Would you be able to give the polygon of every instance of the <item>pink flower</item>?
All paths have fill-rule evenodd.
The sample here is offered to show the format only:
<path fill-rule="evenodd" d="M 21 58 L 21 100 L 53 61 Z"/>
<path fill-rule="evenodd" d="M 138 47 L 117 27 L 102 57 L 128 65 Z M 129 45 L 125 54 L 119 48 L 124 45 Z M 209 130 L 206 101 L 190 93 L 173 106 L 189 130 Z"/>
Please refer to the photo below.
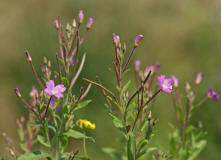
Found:
<path fill-rule="evenodd" d="M 217 101 L 219 98 L 219 94 L 215 92 L 213 88 L 209 88 L 206 95 L 207 97 L 211 98 L 215 101 Z"/>
<path fill-rule="evenodd" d="M 179 82 L 177 77 L 175 76 L 170 77 L 173 79 L 173 83 L 174 87 L 178 87 L 178 82 Z"/>
<path fill-rule="evenodd" d="M 53 95 L 58 98 L 63 98 L 63 96 L 64 98 L 63 93 L 66 89 L 63 84 L 59 84 L 55 86 L 54 81 L 52 80 L 50 80 L 47 82 L 46 83 L 47 88 L 44 89 L 44 92 L 49 95 L 51 96 Z"/>
<path fill-rule="evenodd" d="M 174 79 L 170 78 L 167 79 L 165 75 L 162 75 L 158 76 L 158 84 L 159 84 L 161 88 L 160 87 L 161 91 L 169 93 L 173 92 L 172 91 L 173 80 Z"/>

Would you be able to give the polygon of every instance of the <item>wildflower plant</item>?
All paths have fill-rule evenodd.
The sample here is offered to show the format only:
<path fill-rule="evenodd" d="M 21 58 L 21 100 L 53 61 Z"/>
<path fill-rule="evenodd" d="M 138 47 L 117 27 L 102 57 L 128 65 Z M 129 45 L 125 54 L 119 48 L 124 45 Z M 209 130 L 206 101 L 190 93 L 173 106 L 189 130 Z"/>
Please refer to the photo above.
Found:
<path fill-rule="evenodd" d="M 172 76 L 166 79 L 166 75 L 161 75 L 157 76 L 157 83 L 153 83 L 160 68 L 160 63 L 146 67 L 146 68 L 143 72 L 140 67 L 141 63 L 139 59 L 134 62 L 134 70 L 136 86 L 136 90 L 132 93 L 129 92 L 132 81 L 125 78 L 125 74 L 130 70 L 128 67 L 135 49 L 139 46 L 143 38 L 143 35 L 136 36 L 134 44 L 131 51 L 127 57 L 125 43 L 121 44 L 119 36 L 113 33 L 114 57 L 113 66 L 116 78 L 117 85 L 116 86 L 116 94 L 112 91 L 103 86 L 99 78 L 96 76 L 96 82 L 84 78 L 85 81 L 96 86 L 100 87 L 105 98 L 106 102 L 105 106 L 108 114 L 112 118 L 114 126 L 119 129 L 122 136 L 121 150 L 107 147 L 103 148 L 103 151 L 110 155 L 113 159 L 120 160 L 140 160 L 152 157 L 153 160 L 173 159 L 174 160 L 194 160 L 204 148 L 206 144 L 205 135 L 207 133 L 202 130 L 202 126 L 195 126 L 189 123 L 194 110 L 198 108 L 210 98 L 214 100 L 218 100 L 219 96 L 212 88 L 209 88 L 205 98 L 197 104 L 195 104 L 195 99 L 198 87 L 202 79 L 202 72 L 198 73 L 195 82 L 195 88 L 193 91 L 188 82 L 185 88 L 186 93 L 185 100 L 181 101 L 178 91 L 178 80 L 176 76 Z M 153 116 L 150 107 L 152 101 L 162 92 L 169 94 L 167 95 L 173 97 L 178 124 L 177 126 L 170 124 L 172 132 L 169 137 L 170 143 L 168 151 L 162 152 L 157 148 L 150 145 L 149 144 L 154 135 L 154 129 L 159 119 Z"/>
<path fill-rule="evenodd" d="M 17 122 L 19 130 L 18 131 L 20 142 L 20 146 L 24 153 L 25 154 L 20 155 L 15 151 L 14 147 L 11 147 L 11 140 L 5 132 L 3 135 L 10 145 L 10 154 L 13 159 L 23 160 L 38 159 L 75 160 L 73 159 L 90 159 L 86 152 L 86 145 L 85 147 L 86 140 L 95 142 L 93 138 L 86 135 L 86 129 L 95 129 L 95 124 L 85 120 L 81 122 L 75 118 L 75 112 L 90 104 L 91 100 L 84 100 L 91 88 L 91 83 L 86 87 L 80 87 L 80 91 L 78 94 L 74 95 L 72 91 L 75 84 L 81 72 L 85 62 L 86 54 L 80 54 L 81 52 L 80 48 L 84 41 L 93 23 L 94 18 L 90 16 L 84 34 L 80 36 L 79 31 L 84 19 L 83 11 L 79 11 L 77 22 L 74 18 L 72 25 L 63 26 L 61 23 L 61 18 L 59 17 L 53 22 L 58 33 L 59 47 L 59 51 L 56 55 L 56 62 L 57 70 L 52 70 L 52 63 L 48 58 L 44 57 L 44 63 L 41 69 L 42 69 L 43 77 L 38 76 L 41 75 L 36 72 L 30 53 L 26 50 L 25 53 L 26 57 L 37 83 L 38 83 L 39 87 L 35 87 L 33 86 L 30 92 L 30 100 L 28 101 L 24 98 L 18 87 L 14 88 L 15 93 L 24 105 L 28 112 L 28 119 L 20 118 Z M 71 148 L 71 152 L 67 150 L 68 143 L 70 138 L 79 139 L 84 143 L 84 155 L 78 155 L 79 149 L 77 148 Z M 36 143 L 40 144 L 42 149 L 40 150 L 35 150 L 36 146 Z M 79 128 L 78 126 L 85 126 Z"/>
<path fill-rule="evenodd" d="M 78 15 L 77 21 L 74 19 L 71 25 L 68 24 L 65 28 L 61 23 L 61 18 L 59 17 L 54 21 L 54 25 L 58 33 L 59 51 L 56 55 L 56 62 L 57 70 L 52 70 L 53 63 L 45 56 L 43 60 L 42 73 L 42 78 L 36 71 L 29 52 L 25 51 L 26 57 L 38 86 L 33 86 L 30 92 L 29 102 L 23 97 L 18 87 L 14 87 L 14 92 L 24 105 L 28 112 L 28 118 L 22 117 L 16 121 L 18 128 L 18 132 L 20 144 L 23 154 L 18 154 L 14 146 L 12 139 L 5 133 L 1 134 L 7 141 L 10 156 L 5 159 L 31 160 L 29 159 L 38 160 L 42 159 L 55 160 L 89 160 L 92 158 L 87 154 L 86 141 L 96 142 L 93 137 L 88 136 L 88 132 L 98 127 L 92 122 L 83 117 L 79 119 L 75 117 L 75 112 L 90 104 L 91 100 L 84 100 L 93 85 L 100 87 L 106 101 L 106 111 L 111 118 L 115 127 L 121 132 L 120 150 L 106 146 L 102 150 L 116 160 L 141 160 L 149 158 L 155 160 L 194 160 L 205 147 L 207 143 L 205 139 L 206 132 L 202 128 L 202 124 L 194 125 L 191 119 L 194 112 L 198 109 L 209 99 L 218 100 L 219 96 L 213 88 L 209 88 L 203 99 L 198 102 L 196 100 L 198 88 L 202 80 L 202 72 L 198 73 L 196 77 L 193 90 L 190 83 L 186 82 L 183 97 L 179 93 L 179 79 L 175 76 L 168 77 L 164 74 L 159 74 L 160 62 L 149 66 L 142 70 L 140 60 L 135 60 L 133 69 L 135 77 L 134 84 L 132 84 L 133 80 L 128 80 L 125 76 L 130 70 L 129 68 L 134 51 L 138 48 L 145 36 L 141 35 L 136 36 L 131 50 L 127 56 L 126 44 L 121 42 L 119 36 L 113 33 L 114 59 L 112 64 L 116 80 L 116 91 L 112 91 L 104 86 L 97 75 L 96 82 L 83 77 L 84 81 L 88 82 L 88 86 L 79 88 L 80 92 L 76 94 L 73 93 L 73 88 L 83 68 L 85 62 L 86 54 L 81 54 L 80 48 L 84 41 L 94 21 L 94 16 L 90 17 L 86 26 L 86 30 L 81 37 L 78 32 L 83 23 L 84 17 L 82 9 Z M 157 147 L 152 146 L 150 142 L 153 138 L 155 133 L 155 127 L 159 119 L 151 111 L 150 104 L 153 108 L 152 102 L 157 99 L 158 94 L 165 94 L 172 97 L 176 115 L 177 123 L 171 125 L 171 132 L 169 135 L 169 148 L 164 152 L 160 151 Z M 68 149 L 68 145 L 70 138 L 78 140 L 82 140 L 83 150 L 83 154 L 79 154 L 79 148 L 72 148 Z M 135 91 L 130 91 L 135 87 Z"/>

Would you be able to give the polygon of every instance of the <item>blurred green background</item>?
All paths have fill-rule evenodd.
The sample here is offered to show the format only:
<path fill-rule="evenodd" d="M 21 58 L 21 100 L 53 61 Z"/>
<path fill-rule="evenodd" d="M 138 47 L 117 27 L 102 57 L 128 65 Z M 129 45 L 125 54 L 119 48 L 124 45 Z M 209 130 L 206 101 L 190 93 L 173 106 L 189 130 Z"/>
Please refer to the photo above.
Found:
<path fill-rule="evenodd" d="M 35 81 L 24 55 L 24 49 L 29 50 L 36 68 L 40 73 L 40 67 L 44 55 L 55 61 L 55 54 L 58 49 L 57 33 L 53 25 L 54 20 L 58 15 L 62 16 L 63 23 L 67 22 L 71 23 L 74 16 L 76 17 L 79 10 L 82 9 L 85 14 L 85 25 L 90 15 L 95 16 L 95 22 L 85 42 L 81 48 L 81 53 L 87 52 L 86 66 L 81 76 L 94 80 L 96 75 L 99 75 L 103 83 L 112 89 L 115 84 L 114 74 L 110 73 L 108 68 L 112 67 L 112 57 L 113 53 L 112 36 L 113 32 L 120 35 L 122 41 L 126 41 L 128 52 L 131 48 L 136 34 L 143 34 L 145 37 L 140 47 L 136 49 L 133 59 L 141 59 L 143 68 L 158 61 L 161 63 L 160 73 L 168 74 L 168 76 L 175 75 L 179 77 L 181 89 L 184 85 L 186 80 L 193 82 L 198 71 L 202 71 L 204 76 L 199 92 L 198 100 L 204 97 L 208 87 L 214 87 L 217 92 L 221 94 L 221 88 L 220 84 L 221 76 L 221 4 L 221 0 L 187 0 L 183 1 L 171 0 L 21 0 L 17 1 L 13 0 L 0 0 L 0 18 L 1 22 L 0 29 L 0 108 L 0 133 L 7 132 L 9 136 L 13 138 L 14 142 L 18 143 L 15 120 L 22 115 L 27 113 L 20 102 L 14 94 L 13 88 L 18 85 L 24 97 L 28 97 L 29 91 Z M 93 99 L 93 102 L 76 116 L 82 118 L 86 118 L 96 123 L 96 130 L 89 132 L 96 138 L 96 143 L 89 143 L 88 153 L 96 160 L 111 159 L 106 155 L 100 149 L 107 146 L 114 147 L 119 147 L 119 133 L 113 126 L 110 119 L 104 110 L 104 102 L 102 94 L 98 88 L 93 87 L 87 98 Z M 194 116 L 195 121 L 200 120 L 203 122 L 205 130 L 208 131 L 208 145 L 198 159 L 201 160 L 217 160 L 221 159 L 221 102 L 214 103 L 211 99 L 197 111 Z M 156 131 L 156 135 L 151 145 L 160 147 L 162 150 L 166 150 L 168 143 L 167 135 L 170 130 L 168 124 L 170 122 L 174 122 L 174 114 L 170 96 L 166 94 L 161 94 L 158 98 L 158 100 L 152 114 L 160 118 Z M 0 139 L 0 155 L 6 152 L 5 144 L 1 136 Z M 85 86 L 87 84 L 80 80 L 75 88 L 77 93 L 81 85 Z M 77 141 L 69 145 L 73 148 L 81 144 Z"/>

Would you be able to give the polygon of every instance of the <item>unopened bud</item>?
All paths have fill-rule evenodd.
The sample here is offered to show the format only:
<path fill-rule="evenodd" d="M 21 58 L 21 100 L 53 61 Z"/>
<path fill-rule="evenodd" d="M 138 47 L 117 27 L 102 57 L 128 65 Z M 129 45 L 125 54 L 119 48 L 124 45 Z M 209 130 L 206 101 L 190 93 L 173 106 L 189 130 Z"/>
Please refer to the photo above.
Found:
<path fill-rule="evenodd" d="M 83 93 L 84 91 L 84 87 L 82 85 L 80 88 L 80 92 Z"/>
<path fill-rule="evenodd" d="M 176 87 L 177 89 L 178 85 L 178 78 L 175 76 L 170 77 L 172 78 L 174 87 Z"/>
<path fill-rule="evenodd" d="M 158 61 L 154 66 L 154 71 L 157 72 L 159 71 L 160 67 L 160 63 Z"/>
<path fill-rule="evenodd" d="M 134 63 L 134 68 L 136 72 L 138 72 L 140 68 L 140 64 L 141 64 L 140 60 L 136 60 Z"/>
<path fill-rule="evenodd" d="M 140 43 L 144 36 L 142 35 L 137 35 L 135 41 L 134 46 L 135 44 L 135 47 L 139 46 Z"/>
<path fill-rule="evenodd" d="M 55 19 L 54 21 L 54 25 L 56 29 L 59 29 L 59 26 L 58 19 Z"/>
<path fill-rule="evenodd" d="M 196 85 L 200 84 L 200 83 L 202 79 L 202 74 L 203 73 L 199 72 L 196 77 L 195 82 L 195 84 L 198 84 Z"/>
<path fill-rule="evenodd" d="M 48 66 L 50 69 L 51 65 L 51 61 L 48 61 Z"/>
<path fill-rule="evenodd" d="M 44 56 L 43 59 L 44 64 L 47 64 L 47 57 Z"/>
<path fill-rule="evenodd" d="M 114 44 L 116 45 L 114 46 L 118 46 L 120 41 L 120 37 L 114 33 L 112 35 Z"/>
<path fill-rule="evenodd" d="M 22 97 L 18 88 L 19 87 L 15 87 L 14 89 L 15 93 L 18 97 Z"/>
<path fill-rule="evenodd" d="M 26 56 L 28 61 L 31 62 L 32 60 L 32 59 L 28 51 L 25 51 Z"/>
<path fill-rule="evenodd" d="M 90 29 L 93 23 L 94 19 L 94 18 L 95 17 L 91 16 L 88 21 L 87 26 L 88 29 Z"/>
<path fill-rule="evenodd" d="M 77 25 L 76 26 L 76 21 L 77 20 L 73 19 L 72 25 L 75 29 Z"/>
<path fill-rule="evenodd" d="M 150 121 L 152 117 L 152 112 L 150 110 L 147 120 Z"/>
<path fill-rule="evenodd" d="M 78 22 L 80 25 L 83 21 L 84 17 L 83 11 L 81 10 L 80 10 L 78 16 Z"/>

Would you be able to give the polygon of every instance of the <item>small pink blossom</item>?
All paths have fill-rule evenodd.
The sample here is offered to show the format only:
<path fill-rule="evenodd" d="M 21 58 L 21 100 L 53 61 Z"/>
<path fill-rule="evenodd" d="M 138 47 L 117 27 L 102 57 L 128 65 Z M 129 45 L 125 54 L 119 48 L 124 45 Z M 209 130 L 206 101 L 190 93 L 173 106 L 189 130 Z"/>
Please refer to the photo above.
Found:
<path fill-rule="evenodd" d="M 58 98 L 62 98 L 64 97 L 63 93 L 66 89 L 63 84 L 59 84 L 55 86 L 54 81 L 52 80 L 50 80 L 47 82 L 46 83 L 47 88 L 44 89 L 44 92 L 49 95 L 51 96 L 53 95 Z"/>
<path fill-rule="evenodd" d="M 215 92 L 213 88 L 209 88 L 206 95 L 208 98 L 212 98 L 215 102 L 216 101 L 219 99 L 219 94 Z"/>
<path fill-rule="evenodd" d="M 161 89 L 161 91 L 169 93 L 173 92 L 172 91 L 173 79 L 172 78 L 168 78 L 168 80 L 165 75 L 162 75 L 158 76 L 158 84 L 160 85 Z"/>

